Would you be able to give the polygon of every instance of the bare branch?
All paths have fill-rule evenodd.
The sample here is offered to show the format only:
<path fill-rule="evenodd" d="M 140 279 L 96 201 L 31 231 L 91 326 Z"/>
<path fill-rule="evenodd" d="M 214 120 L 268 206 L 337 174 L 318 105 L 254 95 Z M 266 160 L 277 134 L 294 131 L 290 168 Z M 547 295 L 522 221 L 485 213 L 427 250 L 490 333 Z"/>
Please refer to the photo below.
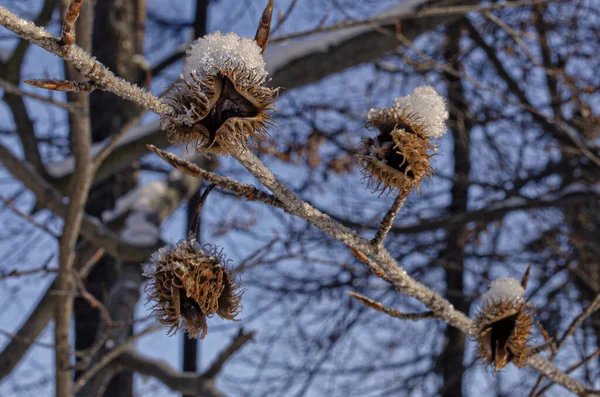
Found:
<path fill-rule="evenodd" d="M 137 125 L 142 116 L 139 116 L 130 121 L 116 134 L 111 137 L 109 142 L 104 146 L 96 156 L 94 156 L 94 164 L 93 166 L 95 171 L 98 171 L 106 158 L 111 154 L 121 141 L 132 128 Z"/>
<path fill-rule="evenodd" d="M 57 283 L 55 279 L 28 317 L 11 340 L 0 353 L 0 379 L 2 379 L 12 372 L 21 359 L 50 321 L 53 315 L 54 299 Z M 82 277 L 85 277 L 93 265 L 100 259 L 104 252 L 103 249 L 85 249 L 78 253 L 78 257 L 75 267 L 79 270 Z"/>
<path fill-rule="evenodd" d="M 381 222 L 381 224 L 376 234 L 372 240 L 372 244 L 376 246 L 381 246 L 385 239 L 393 224 L 394 220 L 396 216 L 403 206 L 406 201 L 408 194 L 400 193 L 397 197 L 385 216 Z"/>
<path fill-rule="evenodd" d="M 133 351 L 129 350 L 120 355 L 116 361 L 126 369 L 142 375 L 151 376 L 160 381 L 172 390 L 188 395 L 192 395 L 202 397 L 224 397 L 224 395 L 215 388 L 213 382 L 205 378 L 201 374 L 195 373 L 189 373 L 176 371 L 163 361 L 145 357 Z"/>
<path fill-rule="evenodd" d="M 56 397 L 72 397 L 71 342 L 70 334 L 73 314 L 74 294 L 76 283 L 76 278 L 73 268 L 75 261 L 75 245 L 79 236 L 84 216 L 84 210 L 93 179 L 91 144 L 92 137 L 89 113 L 89 96 L 80 92 L 70 95 L 70 100 L 84 110 L 83 114 L 75 113 L 70 113 L 71 135 L 71 144 L 75 162 L 75 170 L 72 178 L 69 197 L 62 234 L 59 240 L 59 269 L 56 288 L 57 296 L 55 306 L 54 338 L 56 347 L 55 360 Z M 71 44 L 75 37 L 69 32 L 80 11 L 81 1 L 72 1 L 63 26 L 63 44 Z M 85 11 L 83 24 L 92 25 L 93 18 L 92 9 Z M 91 29 L 83 40 L 83 48 L 91 50 Z M 68 77 L 73 77 L 74 71 L 67 69 L 66 73 Z"/>
<path fill-rule="evenodd" d="M 61 36 L 60 40 L 61 44 L 66 45 L 72 45 L 75 41 L 74 25 L 79 15 L 81 7 L 83 0 L 71 0 L 67 10 L 61 31 Z"/>
<path fill-rule="evenodd" d="M 62 217 L 66 217 L 67 207 L 62 196 L 46 181 L 41 177 L 35 173 L 31 166 L 16 157 L 4 146 L 0 144 L 0 156 L 2 159 L 2 163 L 7 169 L 10 172 L 35 194 L 39 205 L 49 209 L 57 215 Z M 95 218 L 84 215 L 82 221 L 81 234 L 86 238 L 98 246 L 105 248 L 109 255 L 125 260 L 141 262 L 148 258 L 152 253 L 162 246 L 162 241 L 152 246 L 140 246 L 129 244 L 124 242 Z"/>
<path fill-rule="evenodd" d="M 82 75 L 96 83 L 100 89 L 109 91 L 121 97 L 129 100 L 147 109 L 160 114 L 167 112 L 169 108 L 159 99 L 130 83 L 116 76 L 107 68 L 81 48 L 75 45 L 67 46 L 61 45 L 60 41 L 46 31 L 19 17 L 4 7 L 0 5 L 0 24 L 25 39 L 60 57 L 75 67 Z"/>
<path fill-rule="evenodd" d="M 18 86 L 14 85 L 7 81 L 0 79 L 0 88 L 4 89 L 5 91 L 13 94 L 22 96 L 32 98 L 45 103 L 62 108 L 70 112 L 81 112 L 81 109 L 77 108 L 75 104 L 60 102 L 35 94 L 26 92 L 20 89 Z"/>
<path fill-rule="evenodd" d="M 50 90 L 60 91 L 67 92 L 83 92 L 90 93 L 94 91 L 97 87 L 93 81 L 89 81 L 81 82 L 65 80 L 49 79 L 32 79 L 30 80 L 24 80 L 24 83 L 28 84 L 35 87 Z"/>
<path fill-rule="evenodd" d="M 260 201 L 266 204 L 279 208 L 283 208 L 282 203 L 273 196 L 260 190 L 254 186 L 239 182 L 227 177 L 223 177 L 202 169 L 196 165 L 173 154 L 160 149 L 152 145 L 148 145 L 148 148 L 156 154 L 162 159 L 177 169 L 186 174 L 197 178 L 201 178 L 222 188 L 233 192 L 237 195 L 245 198 L 249 201 Z"/>
<path fill-rule="evenodd" d="M 261 49 L 261 53 L 264 53 L 268 43 L 271 27 L 271 21 L 272 17 L 273 7 L 274 0 L 269 0 L 269 1 L 261 17 L 257 30 L 255 37 L 255 41 Z"/>
<path fill-rule="evenodd" d="M 11 271 L 6 272 L 0 271 L 0 280 L 28 275 L 36 274 L 41 273 L 54 273 L 59 270 L 56 268 L 51 268 L 48 266 L 50 262 L 54 257 L 54 254 L 51 254 L 45 261 L 43 265 L 37 268 L 25 270 L 19 270 L 15 269 Z"/>
<path fill-rule="evenodd" d="M 151 326 L 128 339 L 123 343 L 110 350 L 102 356 L 100 360 L 78 378 L 73 388 L 73 393 L 78 393 L 87 383 L 91 379 L 99 372 L 124 352 L 138 339 L 143 336 L 156 331 L 162 329 L 162 325 L 158 325 L 154 326 Z"/>
<path fill-rule="evenodd" d="M 431 319 L 435 318 L 435 317 L 433 312 L 413 313 L 403 313 L 395 309 L 391 309 L 386 307 L 382 304 L 367 297 L 350 291 L 346 292 L 353 298 L 357 300 L 364 305 L 375 310 L 380 311 L 387 314 L 392 317 L 398 318 L 404 320 L 418 321 L 424 319 Z"/>
<path fill-rule="evenodd" d="M 276 179 L 272 172 L 253 154 L 247 150 L 233 155 L 237 160 L 266 186 L 285 206 L 286 212 L 297 216 L 309 222 L 334 238 L 373 260 L 381 269 L 391 284 L 400 292 L 417 299 L 433 312 L 434 317 L 443 321 L 461 330 L 468 335 L 474 336 L 477 330 L 472 320 L 463 313 L 458 311 L 445 299 L 439 294 L 413 279 L 391 256 L 385 248 L 378 250 L 367 240 L 331 219 L 328 215 L 316 209 L 296 196 L 292 191 Z M 563 373 L 550 362 L 537 355 L 527 359 L 527 363 L 553 381 L 562 385 L 569 390 L 581 396 L 593 396 L 598 395 L 588 389 L 580 382 Z"/>
<path fill-rule="evenodd" d="M 227 361 L 239 350 L 248 342 L 254 337 L 255 333 L 254 331 L 248 332 L 246 334 L 242 328 L 238 333 L 233 339 L 227 348 L 222 351 L 219 355 L 213 362 L 209 368 L 204 372 L 203 377 L 209 379 L 214 379 L 216 375 L 220 373 L 222 368 Z"/>

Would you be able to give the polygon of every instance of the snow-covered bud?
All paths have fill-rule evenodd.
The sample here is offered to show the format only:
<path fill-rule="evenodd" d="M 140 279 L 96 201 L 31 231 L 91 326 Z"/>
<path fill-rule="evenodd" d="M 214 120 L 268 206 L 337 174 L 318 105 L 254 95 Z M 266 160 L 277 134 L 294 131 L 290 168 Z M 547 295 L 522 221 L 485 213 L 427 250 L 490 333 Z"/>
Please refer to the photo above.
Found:
<path fill-rule="evenodd" d="M 180 83 L 176 83 L 175 88 L 166 101 L 171 107 L 171 112 L 161 116 L 161 127 L 166 130 L 171 144 L 193 143 L 197 151 L 206 151 L 218 154 L 226 154 L 247 148 L 249 139 L 256 141 L 266 139 L 277 91 L 263 86 L 267 76 L 261 48 L 253 39 L 241 37 L 234 33 L 223 34 L 219 31 L 198 39 L 188 50 Z"/>
<path fill-rule="evenodd" d="M 531 306 L 524 297 L 526 281 L 520 282 L 513 278 L 507 277 L 492 281 L 488 291 L 482 297 L 483 303 L 475 319 L 478 330 L 476 337 L 478 357 L 487 365 L 493 366 L 496 372 L 515 359 L 515 364 L 521 366 L 522 361 L 527 355 L 527 344 L 533 321 L 533 311 Z"/>
<path fill-rule="evenodd" d="M 371 126 L 379 129 L 379 136 L 365 139 L 359 150 L 358 156 L 363 170 L 363 175 L 368 181 L 368 186 L 374 191 L 390 192 L 397 188 L 400 193 L 406 195 L 419 186 L 421 181 L 431 174 L 430 162 L 431 152 L 436 148 L 429 139 L 441 137 L 446 130 L 445 121 L 448 117 L 444 99 L 430 86 L 417 87 L 412 94 L 396 99 L 393 107 L 372 109 L 369 113 L 367 126 Z"/>
<path fill-rule="evenodd" d="M 187 240 L 183 240 L 175 245 L 167 245 L 152 255 L 150 262 L 144 265 L 144 276 L 148 278 L 145 290 L 149 293 L 148 301 L 154 302 L 153 311 L 160 323 L 170 325 L 169 331 L 174 333 L 182 327 L 191 338 L 204 338 L 207 332 L 206 318 L 216 314 L 227 320 L 234 320 L 241 309 L 241 299 L 240 284 L 235 282 L 231 271 L 227 266 L 225 256 L 215 248 L 208 245 L 202 247 L 194 238 Z"/>

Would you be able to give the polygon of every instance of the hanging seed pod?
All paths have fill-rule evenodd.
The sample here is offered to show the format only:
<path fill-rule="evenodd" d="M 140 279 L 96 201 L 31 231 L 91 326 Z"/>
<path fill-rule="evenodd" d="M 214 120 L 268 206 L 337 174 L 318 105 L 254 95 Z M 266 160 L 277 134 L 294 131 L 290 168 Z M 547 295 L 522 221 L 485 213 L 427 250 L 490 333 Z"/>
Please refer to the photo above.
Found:
<path fill-rule="evenodd" d="M 510 362 L 514 360 L 516 365 L 521 367 L 523 359 L 528 356 L 528 339 L 533 323 L 533 310 L 531 304 L 524 298 L 526 279 L 521 283 L 515 279 L 507 277 L 492 281 L 489 290 L 482 296 L 483 304 L 475 319 L 478 330 L 476 337 L 477 349 L 477 355 L 485 364 L 493 367 L 495 372 L 504 367 Z"/>
<path fill-rule="evenodd" d="M 202 246 L 192 237 L 175 245 L 167 245 L 152 255 L 149 263 L 144 266 L 144 276 L 148 278 L 146 290 L 149 294 L 149 301 L 153 301 L 153 312 L 160 323 L 170 326 L 169 333 L 174 333 L 182 327 L 191 338 L 204 338 L 207 332 L 206 318 L 216 314 L 223 319 L 235 321 L 235 317 L 241 310 L 241 297 L 240 284 L 234 281 L 231 270 L 226 266 L 225 256 L 215 248 L 208 245 Z"/>
<path fill-rule="evenodd" d="M 359 148 L 358 158 L 362 167 L 363 175 L 372 191 L 390 192 L 397 188 L 401 194 L 409 194 L 413 189 L 418 189 L 422 180 L 431 175 L 430 161 L 431 151 L 435 149 L 435 145 L 431 143 L 429 139 L 441 137 L 446 130 L 445 121 L 448 116 L 444 99 L 436 93 L 432 87 L 427 86 L 415 88 L 413 94 L 396 99 L 394 107 L 373 109 L 369 113 L 367 127 L 375 127 L 380 133 L 374 138 L 367 138 Z"/>
<path fill-rule="evenodd" d="M 256 40 L 241 37 L 234 33 L 223 34 L 218 31 L 198 39 L 188 51 L 180 81 L 165 101 L 171 108 L 171 112 L 161 116 L 161 128 L 166 131 L 170 142 L 174 144 L 193 144 L 197 151 L 205 151 L 223 155 L 245 149 L 249 140 L 256 142 L 266 139 L 268 126 L 272 124 L 271 116 L 278 91 L 264 86 L 267 74 L 262 54 L 267 44 L 269 32 L 265 24 L 271 20 L 272 2 L 270 2 L 260 22 Z"/>

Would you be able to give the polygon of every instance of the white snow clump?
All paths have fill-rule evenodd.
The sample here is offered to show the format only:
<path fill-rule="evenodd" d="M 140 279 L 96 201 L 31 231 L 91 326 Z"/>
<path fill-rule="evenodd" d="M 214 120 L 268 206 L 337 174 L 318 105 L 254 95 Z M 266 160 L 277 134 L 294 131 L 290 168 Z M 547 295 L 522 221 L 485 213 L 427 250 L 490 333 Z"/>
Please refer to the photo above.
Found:
<path fill-rule="evenodd" d="M 267 74 L 265 62 L 261 53 L 261 49 L 253 39 L 241 37 L 234 33 L 222 34 L 219 30 L 214 33 L 209 34 L 195 41 L 187 51 L 187 57 L 184 63 L 184 78 L 187 78 L 194 71 L 204 75 L 213 73 L 219 68 L 224 70 L 226 63 L 231 69 L 240 66 L 251 72 L 259 79 L 261 83 L 265 81 Z"/>
<path fill-rule="evenodd" d="M 415 114 L 424 125 L 425 133 L 431 138 L 440 138 L 446 132 L 447 128 L 445 122 L 448 118 L 448 112 L 446 108 L 446 103 L 444 98 L 438 94 L 432 86 L 421 86 L 414 89 L 412 94 L 402 97 L 396 99 L 394 106 L 398 112 L 407 111 Z"/>
<path fill-rule="evenodd" d="M 492 281 L 488 290 L 482 297 L 482 299 L 485 307 L 504 302 L 514 302 L 523 299 L 525 291 L 518 280 L 510 277 L 505 277 Z"/>

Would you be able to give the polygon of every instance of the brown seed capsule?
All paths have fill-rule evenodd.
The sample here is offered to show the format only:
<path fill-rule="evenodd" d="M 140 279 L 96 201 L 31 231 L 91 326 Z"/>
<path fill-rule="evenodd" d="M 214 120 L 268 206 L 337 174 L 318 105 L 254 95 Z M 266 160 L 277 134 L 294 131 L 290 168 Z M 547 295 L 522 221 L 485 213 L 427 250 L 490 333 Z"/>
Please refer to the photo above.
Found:
<path fill-rule="evenodd" d="M 204 338 L 207 332 L 206 318 L 216 314 L 223 319 L 235 321 L 235 317 L 241 310 L 241 297 L 240 284 L 234 281 L 231 270 L 227 268 L 225 256 L 215 248 L 208 245 L 201 247 L 195 239 L 181 241 L 175 245 L 167 245 L 154 254 L 144 269 L 144 274 L 148 279 L 146 286 L 150 301 L 154 302 L 153 311 L 160 323 L 170 325 L 170 333 L 182 328 L 193 338 Z"/>
<path fill-rule="evenodd" d="M 364 176 L 368 181 L 368 185 L 373 191 L 390 192 L 395 189 L 406 194 L 419 187 L 422 180 L 431 175 L 429 159 L 432 155 L 428 151 L 436 148 L 423 133 L 421 124 L 416 116 L 400 112 L 393 108 L 378 109 L 367 125 L 378 128 L 380 134 L 374 138 L 366 138 L 359 150 L 358 158 L 361 164 Z"/>
<path fill-rule="evenodd" d="M 521 362 L 528 354 L 528 339 L 533 323 L 533 313 L 532 306 L 524 299 L 524 288 L 514 278 L 501 278 L 492 282 L 490 288 L 483 297 L 484 304 L 476 316 L 475 322 L 478 328 L 478 332 L 475 338 L 477 343 L 477 355 L 485 364 L 493 367 L 495 371 L 505 367 L 509 362 L 515 360 L 516 365 L 521 366 Z"/>
<path fill-rule="evenodd" d="M 445 131 L 444 123 L 448 115 L 445 109 L 445 101 L 430 87 L 418 87 L 411 95 L 397 99 L 394 107 L 373 109 L 369 113 L 369 121 L 366 126 L 378 129 L 379 133 L 375 138 L 369 138 L 365 139 L 359 149 L 358 158 L 363 170 L 363 174 L 373 192 L 381 190 L 382 194 L 397 189 L 402 194 L 409 194 L 413 189 L 418 189 L 422 180 L 431 175 L 430 160 L 432 152 L 437 147 L 429 141 L 433 138 L 439 138 Z"/>
<path fill-rule="evenodd" d="M 193 143 L 197 151 L 206 151 L 218 154 L 226 154 L 247 148 L 248 140 L 257 141 L 264 140 L 267 136 L 267 127 L 272 124 L 271 117 L 278 90 L 263 87 L 267 74 L 261 53 L 261 49 L 254 40 L 240 37 L 232 33 L 225 35 L 217 32 L 197 40 L 189 51 L 181 81 L 176 84 L 172 94 L 166 98 L 166 103 L 171 106 L 172 111 L 161 116 L 161 127 L 166 131 L 171 144 Z"/>

